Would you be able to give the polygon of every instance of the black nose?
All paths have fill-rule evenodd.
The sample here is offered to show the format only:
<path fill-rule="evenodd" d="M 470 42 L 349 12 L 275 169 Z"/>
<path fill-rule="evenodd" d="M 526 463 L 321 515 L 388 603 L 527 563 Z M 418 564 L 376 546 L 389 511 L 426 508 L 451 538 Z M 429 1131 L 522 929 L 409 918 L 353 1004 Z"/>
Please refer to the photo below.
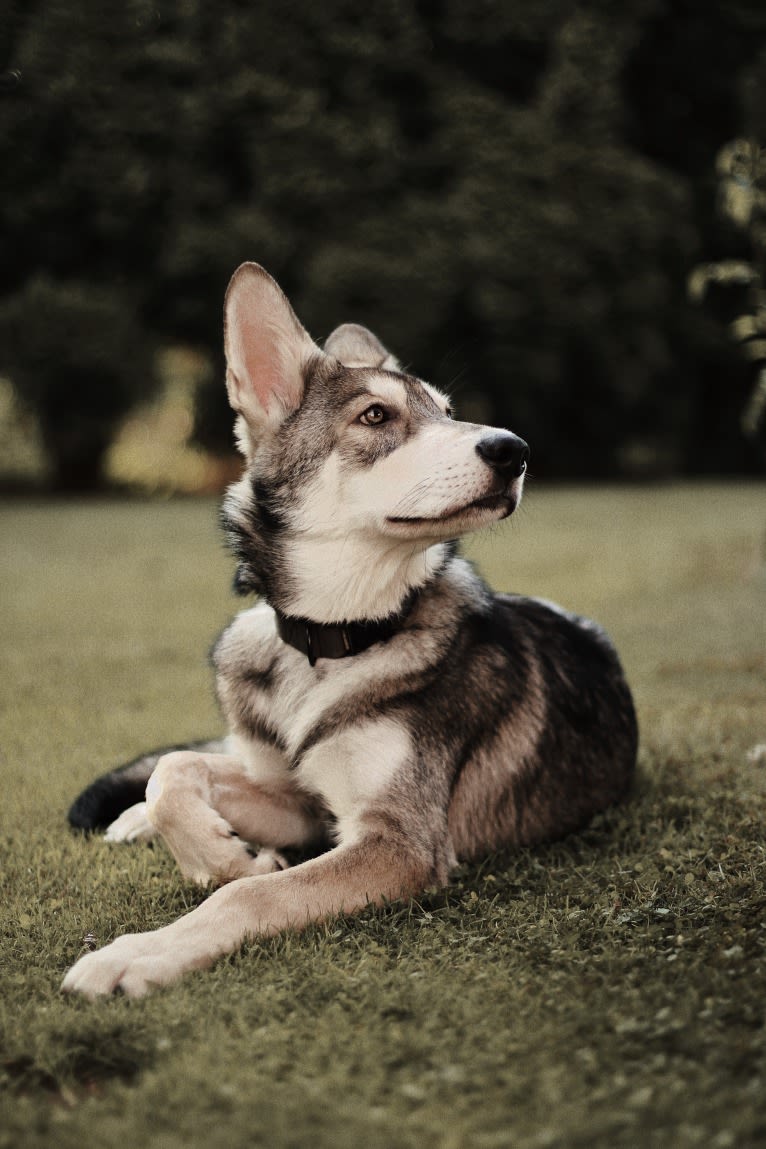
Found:
<path fill-rule="evenodd" d="M 520 476 L 526 469 L 530 454 L 529 447 L 524 440 L 510 432 L 499 430 L 490 433 L 481 438 L 476 445 L 476 450 L 480 457 L 494 469 L 501 472 L 507 472 L 515 477 Z"/>

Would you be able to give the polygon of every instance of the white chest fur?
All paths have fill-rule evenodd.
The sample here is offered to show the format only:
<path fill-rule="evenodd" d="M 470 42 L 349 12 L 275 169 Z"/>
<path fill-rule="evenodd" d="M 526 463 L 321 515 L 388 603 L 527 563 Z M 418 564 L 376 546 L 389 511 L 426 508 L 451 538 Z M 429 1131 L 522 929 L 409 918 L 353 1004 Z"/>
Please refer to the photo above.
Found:
<path fill-rule="evenodd" d="M 370 657 L 364 655 L 348 659 L 323 661 L 321 668 L 311 667 L 304 655 L 283 643 L 277 635 L 273 611 L 263 603 L 239 615 L 222 640 L 216 653 L 220 701 L 234 728 L 229 740 L 230 751 L 245 761 L 253 778 L 264 781 L 289 780 L 320 796 L 337 819 L 341 838 L 348 839 L 363 812 L 383 793 L 411 751 L 410 733 L 392 718 L 363 719 L 359 724 L 345 722 L 338 730 L 301 754 L 299 763 L 293 768 L 289 765 L 300 748 L 345 701 L 393 673 L 401 673 L 409 659 L 383 650 Z M 277 750 L 237 721 L 235 715 L 244 711 L 257 718 L 281 741 L 284 751 Z"/>
<path fill-rule="evenodd" d="M 347 841 L 353 837 L 366 811 L 381 799 L 411 754 L 411 741 L 408 731 L 391 719 L 377 719 L 345 730 L 313 748 L 298 766 L 297 775 L 302 785 L 320 795 L 337 820 L 340 841 Z"/>

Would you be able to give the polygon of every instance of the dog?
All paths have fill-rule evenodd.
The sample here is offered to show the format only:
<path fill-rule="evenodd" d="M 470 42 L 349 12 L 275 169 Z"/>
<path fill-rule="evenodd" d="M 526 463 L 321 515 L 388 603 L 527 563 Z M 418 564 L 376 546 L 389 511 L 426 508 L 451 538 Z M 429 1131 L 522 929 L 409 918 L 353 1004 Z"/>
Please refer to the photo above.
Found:
<path fill-rule="evenodd" d="M 510 847 L 530 846 L 574 832 L 627 792 L 634 771 L 638 731 L 631 695 L 613 645 L 597 625 L 540 599 L 491 592 L 457 550 L 459 536 L 509 517 L 521 500 L 529 454 L 526 442 L 507 430 L 457 421 L 444 394 L 406 372 L 371 332 L 351 323 L 336 329 L 320 350 L 303 328 L 278 285 L 258 264 L 247 263 L 237 270 L 226 293 L 224 322 L 227 388 L 246 471 L 224 496 L 223 523 L 238 562 L 235 588 L 261 600 L 238 615 L 212 651 L 219 701 L 231 731 L 225 739 L 146 756 L 95 781 L 71 806 L 70 823 L 89 830 L 111 822 L 106 837 L 115 841 L 162 836 L 187 879 L 219 887 L 195 909 L 160 930 L 124 936 L 78 960 L 61 987 L 91 998 L 119 991 L 136 998 L 261 937 L 444 885 L 453 866 Z"/>

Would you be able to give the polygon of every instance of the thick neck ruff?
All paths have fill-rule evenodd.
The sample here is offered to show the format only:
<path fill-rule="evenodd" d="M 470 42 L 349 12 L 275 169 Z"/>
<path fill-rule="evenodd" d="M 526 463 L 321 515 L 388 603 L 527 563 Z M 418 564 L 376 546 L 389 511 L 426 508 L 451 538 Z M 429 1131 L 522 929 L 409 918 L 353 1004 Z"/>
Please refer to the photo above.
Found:
<path fill-rule="evenodd" d="M 319 658 L 337 659 L 349 657 L 362 653 L 374 644 L 388 640 L 401 629 L 414 604 L 419 592 L 413 589 L 408 595 L 399 611 L 381 620 L 361 620 L 334 624 L 318 623 L 308 619 L 285 615 L 275 609 L 277 629 L 281 639 L 305 655 L 313 668 Z"/>

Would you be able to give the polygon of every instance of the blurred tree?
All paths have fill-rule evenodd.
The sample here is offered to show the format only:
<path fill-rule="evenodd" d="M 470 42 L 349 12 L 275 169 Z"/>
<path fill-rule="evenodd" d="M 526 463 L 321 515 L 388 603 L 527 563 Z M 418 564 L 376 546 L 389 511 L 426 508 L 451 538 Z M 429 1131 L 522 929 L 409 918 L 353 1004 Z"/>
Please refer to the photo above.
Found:
<path fill-rule="evenodd" d="M 68 490 L 93 488 L 102 482 L 104 455 L 123 415 L 153 388 L 152 337 L 140 314 L 160 230 L 154 165 L 164 143 L 149 87 L 134 85 L 131 76 L 150 6 L 131 0 L 104 18 L 103 7 L 93 0 L 83 0 L 76 6 L 39 0 L 15 15 L 12 63 L 18 82 L 6 92 L 0 136 L 0 167 L 9 175 L 0 202 L 0 363 L 38 418 L 43 441 L 50 456 L 52 485 Z"/>
<path fill-rule="evenodd" d="M 766 38 L 766 7 L 758 0 L 737 0 L 724 4 L 665 0 L 654 7 L 629 58 L 623 77 L 626 140 L 655 164 L 682 177 L 688 192 L 688 224 L 697 233 L 694 254 L 687 271 L 699 260 L 750 259 L 752 254 L 749 238 L 720 208 L 716 161 L 722 147 L 734 137 L 754 131 L 752 100 L 763 93 Z M 749 372 L 728 333 L 736 294 L 722 289 L 703 317 L 678 310 L 682 376 L 677 373 L 668 382 L 667 394 L 677 394 L 681 385 L 687 393 L 688 416 L 675 431 L 684 470 L 711 473 L 757 468 L 760 460 L 742 433 L 741 413 L 748 394 Z"/>
<path fill-rule="evenodd" d="M 685 274 L 718 224 L 703 202 L 716 149 L 737 130 L 739 76 L 751 65 L 766 27 L 762 0 L 703 7 L 671 0 L 632 0 L 618 8 L 604 0 L 521 0 L 506 6 L 487 0 L 397 0 L 361 8 L 350 0 L 287 0 L 278 6 L 234 0 L 213 7 L 200 0 L 130 0 L 107 14 L 96 0 L 37 0 L 13 7 L 8 68 L 22 77 L 6 93 L 0 125 L 0 161 L 7 179 L 0 205 L 0 298 L 18 319 L 36 276 L 52 290 L 76 280 L 81 299 L 123 300 L 141 358 L 156 340 L 186 342 L 206 350 L 216 368 L 200 394 L 198 434 L 209 445 L 231 444 L 220 353 L 221 302 L 228 277 L 242 259 L 258 259 L 280 280 L 311 332 L 320 337 L 347 318 L 367 323 L 419 372 L 456 391 L 467 416 L 508 422 L 532 440 L 538 474 L 590 474 L 629 469 L 636 461 L 695 469 L 694 411 L 702 405 L 716 412 L 709 362 L 731 363 L 724 333 L 705 328 L 684 297 Z M 68 411 L 87 420 L 89 389 L 77 390 L 74 348 Z M 127 405 L 148 387 L 148 374 L 120 383 Z M 735 437 L 715 456 L 723 470 L 740 464 Z M 30 372 L 16 372 L 17 383 L 32 395 Z"/>
<path fill-rule="evenodd" d="M 130 308 L 120 293 L 69 281 L 56 281 L 41 276 L 31 279 L 20 293 L 0 305 L 0 339 L 4 360 L 26 403 L 37 415 L 43 444 L 49 459 L 53 485 L 64 492 L 89 490 L 101 485 L 104 457 L 121 418 L 147 388 L 150 363 L 142 353 L 142 338 Z"/>
<path fill-rule="evenodd" d="M 406 185 L 407 191 L 357 212 L 333 235 L 323 237 L 303 273 L 307 310 L 317 298 L 327 319 L 356 310 L 379 317 L 396 348 L 412 352 L 418 367 L 436 361 L 435 381 L 444 384 L 470 367 L 475 416 L 509 422 L 533 441 L 537 473 L 592 474 L 613 472 L 620 462 L 620 451 L 636 433 L 668 434 L 667 414 L 656 427 L 643 428 L 658 381 L 678 363 L 672 321 L 685 306 L 682 271 L 695 237 L 686 224 L 683 182 L 647 162 L 620 143 L 620 71 L 638 29 L 634 13 L 618 25 L 577 10 L 560 25 L 537 76 L 536 98 L 523 108 L 516 107 L 495 89 L 466 78 L 459 85 L 445 72 L 435 105 L 431 147 L 450 168 L 435 187 Z M 438 348 L 453 352 L 439 367 Z"/>

